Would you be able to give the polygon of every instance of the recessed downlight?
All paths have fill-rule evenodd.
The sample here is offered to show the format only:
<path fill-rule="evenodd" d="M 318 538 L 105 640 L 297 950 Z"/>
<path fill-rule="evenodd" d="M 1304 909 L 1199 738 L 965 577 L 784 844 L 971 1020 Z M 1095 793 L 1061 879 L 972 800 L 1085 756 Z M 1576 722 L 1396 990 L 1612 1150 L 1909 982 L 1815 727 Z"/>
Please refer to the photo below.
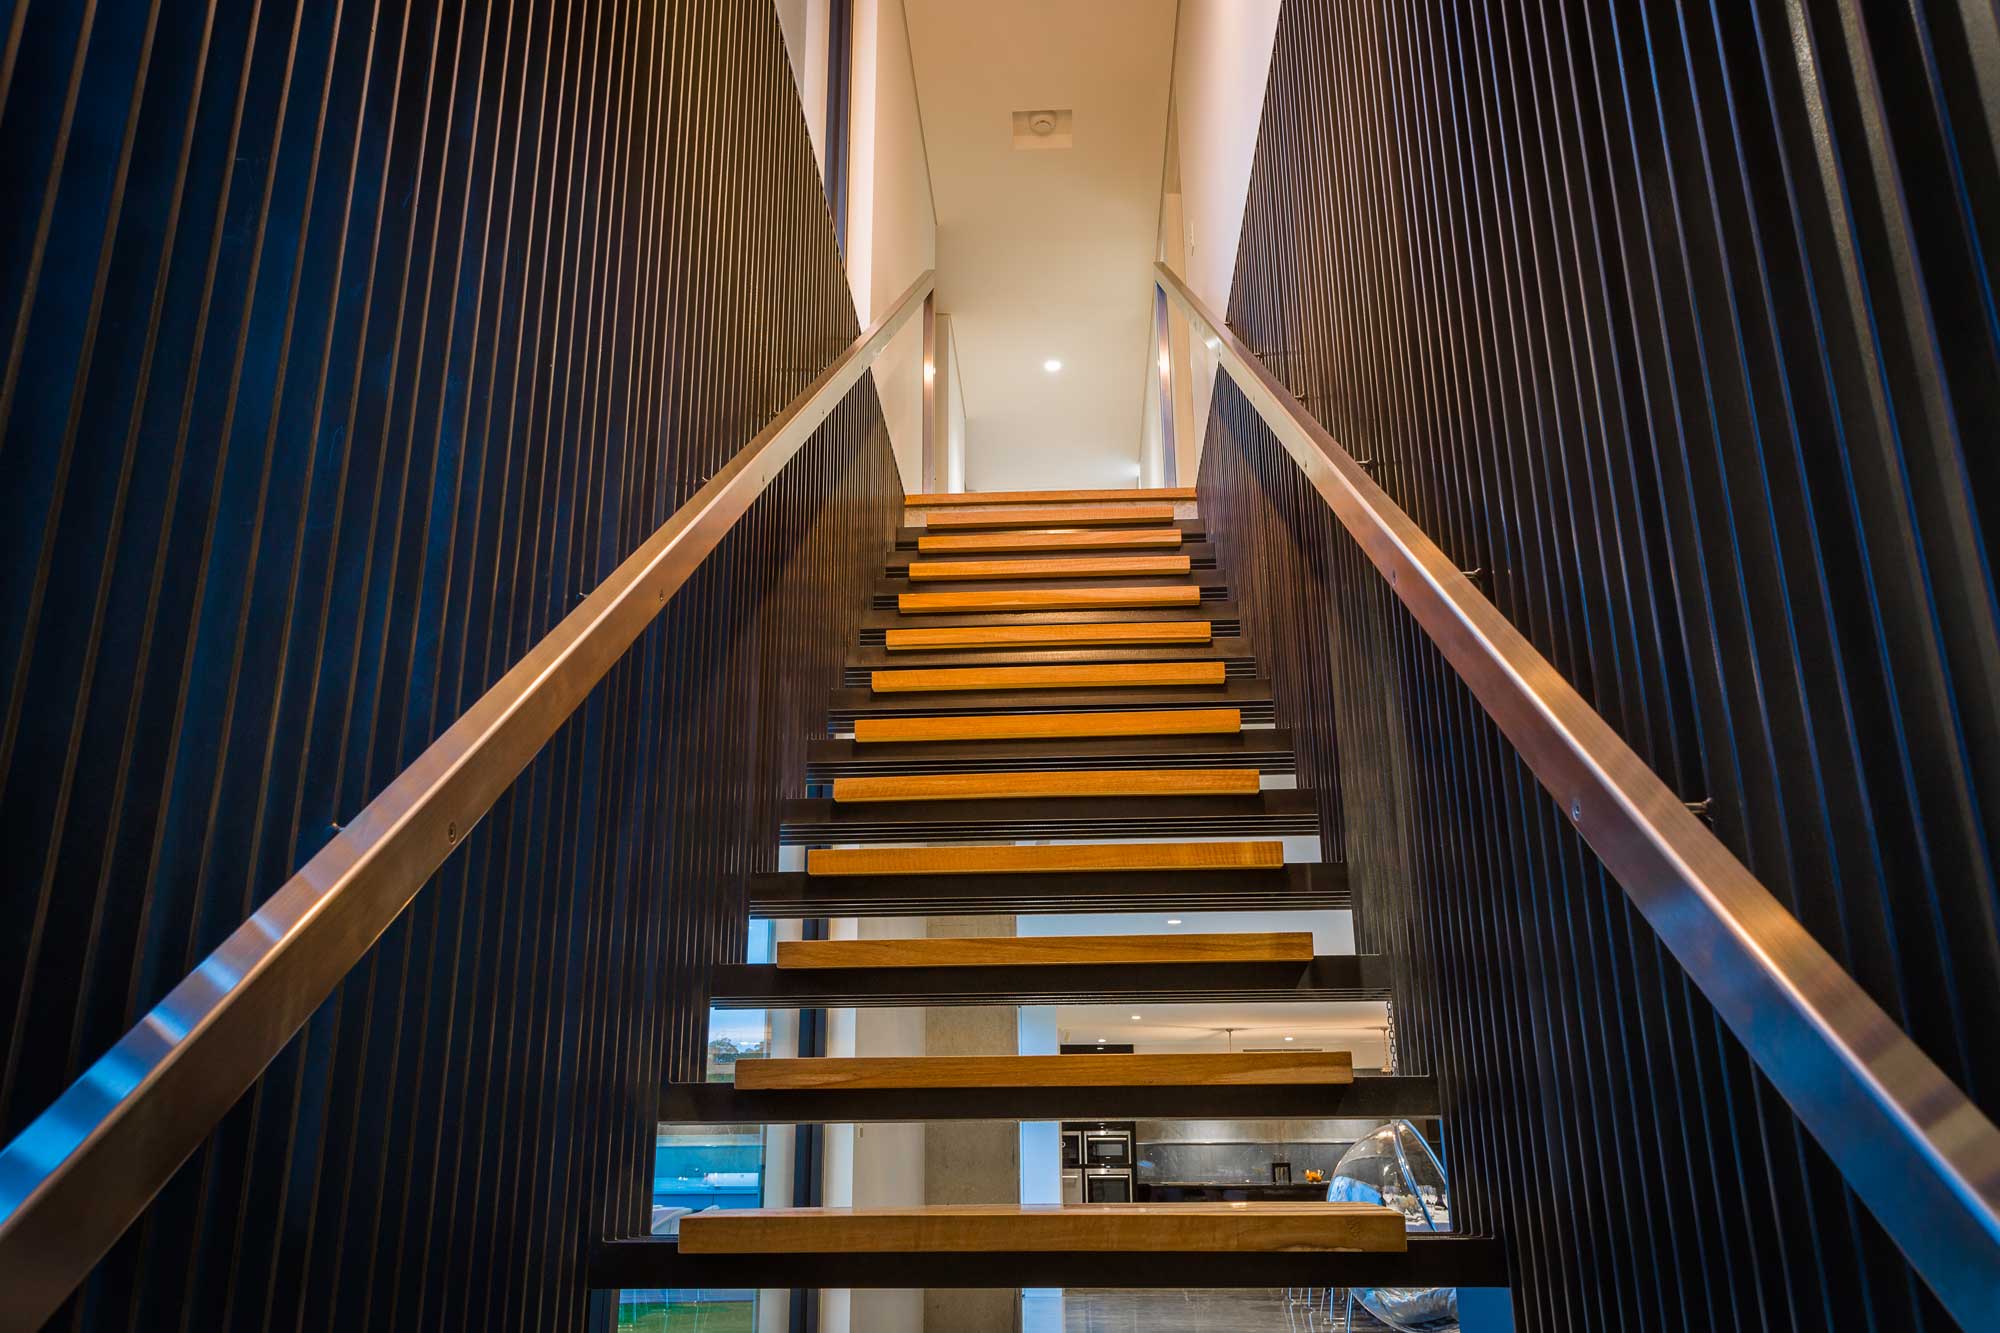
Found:
<path fill-rule="evenodd" d="M 1166 918 L 1166 924 L 1170 926 L 1177 926 L 1183 923 L 1181 918 Z"/>
<path fill-rule="evenodd" d="M 1063 365 L 1061 360 L 1054 358 L 1048 358 L 1043 363 L 1043 369 L 1050 374 L 1061 372 Z"/>
<path fill-rule="evenodd" d="M 1292 1042 L 1296 1039 L 1291 1036 L 1287 1036 L 1282 1039 L 1286 1042 Z"/>
<path fill-rule="evenodd" d="M 1136 1014 L 1131 1016 L 1131 1021 L 1142 1021 L 1142 1015 Z"/>

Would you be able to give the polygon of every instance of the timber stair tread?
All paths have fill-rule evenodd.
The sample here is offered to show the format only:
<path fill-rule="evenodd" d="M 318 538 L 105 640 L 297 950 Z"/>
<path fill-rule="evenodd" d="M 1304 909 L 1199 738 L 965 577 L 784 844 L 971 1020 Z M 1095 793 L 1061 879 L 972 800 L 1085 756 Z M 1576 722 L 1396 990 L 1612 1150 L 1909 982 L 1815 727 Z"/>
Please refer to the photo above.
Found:
<path fill-rule="evenodd" d="M 886 631 L 882 649 L 887 656 L 946 651 L 1051 648 L 1090 646 L 1209 646 L 1216 637 L 1211 621 L 1204 620 L 1144 621 L 1091 624 L 1029 625 L 1011 624 L 954 628 L 899 628 Z"/>
<path fill-rule="evenodd" d="M 971 535 L 1004 536 L 1014 533 L 1055 532 L 1073 533 L 1082 532 L 1107 533 L 1157 531 L 1172 529 L 1180 532 L 1184 542 L 1207 541 L 1207 527 L 1199 515 L 1186 515 L 1147 524 L 1122 527 L 1105 527 L 1050 524 L 1010 528 L 951 530 L 930 528 L 920 524 L 901 524 L 895 531 L 891 548 L 897 551 L 920 551 L 919 542 L 926 536 L 960 536 Z"/>
<path fill-rule="evenodd" d="M 1240 734 L 1244 717 L 1239 707 L 1177 710 L 1130 710 L 977 714 L 943 717 L 874 717 L 857 720 L 853 739 L 857 744 L 1040 739 L 1070 739 L 1147 736 Z"/>
<path fill-rule="evenodd" d="M 1310 932 L 1283 932 L 1194 932 L 1182 934 L 972 937 L 779 941 L 775 953 L 776 968 L 808 970 L 855 968 L 884 969 L 1015 966 L 1044 967 L 1110 963 L 1195 964 L 1221 962 L 1310 962 L 1314 952 Z"/>
<path fill-rule="evenodd" d="M 1218 661 L 1155 663 L 1052 664 L 923 668 L 888 668 L 871 672 L 870 687 L 877 693 L 913 693 L 947 691 L 1186 686 L 1222 686 L 1226 677 L 1226 665 Z"/>
<path fill-rule="evenodd" d="M 968 507 L 962 511 L 905 510 L 905 523 L 933 531 L 950 530 L 1092 526 L 1137 526 L 1156 527 L 1177 517 L 1177 507 L 1186 501 L 1023 506 L 986 508 Z M 922 517 L 922 524 L 910 524 L 911 517 Z"/>
<path fill-rule="evenodd" d="M 1175 561 L 1175 565 L 1147 564 L 1124 566 L 1124 571 L 1139 577 L 1158 577 L 1197 572 L 1212 573 L 1219 569 L 1216 547 L 1206 542 L 1185 542 L 1172 548 L 1138 549 L 1050 548 L 992 552 L 926 551 L 890 550 L 884 557 L 882 578 L 909 578 L 912 567 L 919 568 L 918 583 L 936 577 L 938 565 L 954 567 L 944 577 L 962 579 L 999 579 L 1105 577 L 1100 574 L 1065 572 L 1057 561 L 1083 560 L 1093 564 L 1112 560 Z M 998 563 L 1027 566 L 1018 573 L 978 574 L 958 572 L 958 567 L 988 565 Z M 1117 535 L 1121 529 L 1077 530 L 1098 535 Z"/>
<path fill-rule="evenodd" d="M 1157 1289 L 1244 1287 L 1498 1287 L 1518 1279 L 1503 1242 L 1491 1236 L 1411 1234 L 1402 1250 L 1194 1250 L 946 1252 L 683 1254 L 674 1238 L 649 1236 L 595 1240 L 588 1251 L 586 1277 L 592 1289 L 779 1288 L 908 1288 L 915 1270 L 929 1289 L 1013 1287 Z"/>
<path fill-rule="evenodd" d="M 913 584 L 981 580 L 995 582 L 1033 579 L 1185 576 L 1193 571 L 1190 555 L 1179 553 L 1147 555 L 1052 556 L 1010 559 L 912 560 L 905 567 L 905 575 Z"/>
<path fill-rule="evenodd" d="M 749 877 L 749 911 L 754 917 L 1005 915 L 1146 911 L 1167 914 L 1208 911 L 1343 910 L 1352 906 L 1347 867 L 1337 862 L 1272 863 L 1267 865 L 1188 869 L 1018 869 L 1000 873 L 928 872 L 922 869 L 886 873 L 852 872 L 810 874 L 805 871 L 763 872 Z"/>
<path fill-rule="evenodd" d="M 1402 1212 L 1376 1203 L 1299 1202 L 1023 1205 L 944 1204 L 862 1208 L 827 1207 L 707 1210 L 680 1218 L 679 1249 L 685 1254 L 1132 1252 L 1154 1253 L 1188 1249 L 1255 1252 L 1334 1251 L 1398 1252 L 1407 1249 L 1407 1226 Z"/>
<path fill-rule="evenodd" d="M 1005 797 L 960 800 L 845 803 L 814 797 L 784 800 L 780 808 L 780 840 L 783 845 L 1021 839 L 1173 838 L 1311 836 L 1319 831 L 1316 793 L 1304 788 L 1277 788 L 1246 795 Z"/>
<path fill-rule="evenodd" d="M 891 655 L 879 647 L 857 646 L 841 671 L 840 685 L 851 688 L 871 685 L 874 672 L 898 669 L 1033 666 L 1101 666 L 1122 664 L 1215 662 L 1221 665 L 1225 679 L 1254 679 L 1260 675 L 1260 664 L 1246 640 L 1229 635 L 1209 643 L 1180 646 L 1116 646 L 1021 650 L 914 652 Z"/>
<path fill-rule="evenodd" d="M 1228 677 L 1218 686 L 1185 686 L 1039 689 L 1029 690 L 906 692 L 877 693 L 867 689 L 841 687 L 831 691 L 829 717 L 835 731 L 845 731 L 869 718 L 954 717 L 1041 714 L 1097 714 L 1122 711 L 1149 712 L 1188 710 L 1206 713 L 1226 709 L 1236 709 L 1246 726 L 1272 722 L 1276 713 L 1268 679 Z"/>
<path fill-rule="evenodd" d="M 1020 611 L 1183 608 L 1198 605 L 1204 598 L 1204 588 L 1195 582 L 1161 582 L 1153 585 L 1128 583 L 1117 586 L 1081 585 L 1070 587 L 1046 587 L 1034 586 L 956 589 L 948 591 L 903 591 L 898 580 L 886 580 L 876 594 L 876 605 L 891 607 L 904 615 Z"/>
<path fill-rule="evenodd" d="M 1139 961 L 1052 962 L 1038 966 L 972 963 L 905 967 L 780 968 L 766 963 L 723 964 L 711 972 L 710 1005 L 722 1009 L 889 1007 L 1009 1004 L 1054 1005 L 1161 1003 L 1339 1002 L 1387 999 L 1392 991 L 1387 959 L 1376 955 L 1330 954 L 1295 960 L 1216 960 L 1162 963 Z"/>
<path fill-rule="evenodd" d="M 901 776 L 863 776 L 836 778 L 831 797 L 836 804 L 887 802 L 955 801 L 1022 798 L 1251 795 L 1259 791 L 1260 775 L 1254 768 L 1192 769 L 1109 769 L 1006 773 L 950 773 Z"/>
<path fill-rule="evenodd" d="M 1350 1051 L 1315 1052 L 1131 1053 L 1039 1055 L 853 1056 L 768 1058 L 738 1062 L 735 1085 L 746 1090 L 845 1088 L 1146 1086 L 1154 1084 L 1299 1085 L 1347 1084 L 1355 1078 Z"/>
<path fill-rule="evenodd" d="M 857 643 L 866 646 L 886 645 L 888 631 L 911 628 L 942 629 L 1177 621 L 1206 622 L 1214 635 L 1236 636 L 1242 633 L 1240 614 L 1234 601 L 1227 598 L 1203 600 L 1184 606 L 1117 608 L 1094 607 L 1033 611 L 977 611 L 924 613 L 920 621 L 898 612 L 891 598 L 885 606 L 872 603 L 864 610 Z"/>
<path fill-rule="evenodd" d="M 824 783 L 841 776 L 896 775 L 968 772 L 1054 771 L 1070 769 L 1242 767 L 1279 775 L 1296 771 L 1289 730 L 1259 729 L 1214 734 L 1057 737 L 996 740 L 861 743 L 849 738 L 814 738 L 807 743 L 807 783 Z M 1075 715 L 1038 715 L 1068 718 Z"/>
<path fill-rule="evenodd" d="M 1249 643 L 1239 636 L 1225 636 L 1206 643 L 1153 646 L 1104 645 L 1099 647 L 966 650 L 891 653 L 877 646 L 857 646 L 842 669 L 841 685 L 853 688 L 870 684 L 873 672 L 893 669 L 1067 665 L 1103 665 L 1164 662 L 1219 662 L 1227 678 L 1256 678 L 1260 666 Z"/>
<path fill-rule="evenodd" d="M 874 875 L 1001 875 L 1032 872 L 1081 874 L 1126 871 L 1194 871 L 1215 872 L 1274 868 L 1283 865 L 1283 844 L 1272 840 L 1245 841 L 1112 843 L 1043 846 L 812 848 L 807 853 L 808 876 Z"/>
<path fill-rule="evenodd" d="M 1194 502 L 1197 497 L 1195 487 L 1041 489 L 1006 491 L 929 492 L 906 495 L 903 507 L 952 509 L 1050 504 L 1157 502 Z"/>
<path fill-rule="evenodd" d="M 926 533 L 917 538 L 916 549 L 923 557 L 1043 551 L 1063 552 L 1132 549 L 1180 549 L 1189 544 L 1183 529 L 1171 525 L 1138 529 L 1065 529 L 1061 528 L 1005 529 L 991 531 Z"/>
<path fill-rule="evenodd" d="M 1441 1106 L 1434 1076 L 1358 1074 L 1350 1084 L 1301 1086 L 1188 1084 L 1048 1089 L 910 1089 L 740 1090 L 730 1083 L 669 1083 L 662 1091 L 661 1121 L 678 1124 L 775 1124 L 964 1121 L 1171 1119 L 1293 1119 L 1425 1117 L 1439 1114 Z"/>

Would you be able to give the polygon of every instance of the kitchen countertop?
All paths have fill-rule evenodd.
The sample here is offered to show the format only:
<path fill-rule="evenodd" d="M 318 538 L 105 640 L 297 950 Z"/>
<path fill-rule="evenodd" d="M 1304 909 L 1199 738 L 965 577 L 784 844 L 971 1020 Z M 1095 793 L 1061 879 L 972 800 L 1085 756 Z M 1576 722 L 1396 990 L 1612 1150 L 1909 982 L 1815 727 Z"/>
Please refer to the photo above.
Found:
<path fill-rule="evenodd" d="M 1324 1201 L 1327 1194 L 1327 1182 L 1295 1181 L 1289 1184 L 1274 1184 L 1267 1182 L 1158 1181 L 1134 1183 L 1135 1202 L 1225 1201 Z"/>

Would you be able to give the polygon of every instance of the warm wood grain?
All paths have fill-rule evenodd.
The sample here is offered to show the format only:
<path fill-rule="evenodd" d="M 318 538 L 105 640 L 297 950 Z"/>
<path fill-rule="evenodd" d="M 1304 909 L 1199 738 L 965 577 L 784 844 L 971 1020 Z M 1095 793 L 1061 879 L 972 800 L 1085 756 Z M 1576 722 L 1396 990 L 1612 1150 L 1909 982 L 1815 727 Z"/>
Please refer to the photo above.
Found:
<path fill-rule="evenodd" d="M 1097 645 L 1171 645 L 1206 644 L 1213 641 L 1212 622 L 1204 620 L 1158 622 L 1117 622 L 1101 624 L 1009 625 L 938 628 L 887 629 L 885 646 L 889 652 L 969 648 L 1079 647 Z"/>
<path fill-rule="evenodd" d="M 918 537 L 918 551 L 923 554 L 970 553 L 992 553 L 1041 550 L 1085 550 L 1178 547 L 1184 543 L 1181 529 L 1171 527 L 1162 529 L 1023 530 L 925 535 Z"/>
<path fill-rule="evenodd" d="M 871 672 L 871 687 L 875 693 L 918 693 L 985 690 L 1197 686 L 1223 686 L 1226 668 L 1222 661 L 1197 662 L 1074 664 L 1010 667 L 959 667 L 879 670 Z"/>
<path fill-rule="evenodd" d="M 1312 934 L 1303 931 L 1126 935 L 816 940 L 778 941 L 775 964 L 783 969 L 902 968 L 1075 965 L 1080 964 L 1185 964 L 1231 962 L 1309 962 L 1314 954 Z"/>
<path fill-rule="evenodd" d="M 1121 770 L 934 774 L 930 775 L 835 778 L 832 798 L 838 803 L 1156 796 L 1255 795 L 1259 789 L 1259 772 L 1255 769 L 1181 769 L 1177 770 Z"/>
<path fill-rule="evenodd" d="M 847 1057 L 773 1058 L 742 1060 L 735 1065 L 736 1087 L 741 1090 L 1108 1087 L 1113 1086 L 1277 1086 L 1349 1084 L 1354 1078 L 1350 1051 L 1280 1052 Z"/>
<path fill-rule="evenodd" d="M 1283 843 L 1275 841 L 1229 842 L 893 847 L 813 848 L 807 854 L 807 874 L 818 876 L 1051 873 L 1085 873 L 1132 871 L 1277 869 L 1283 865 Z"/>
<path fill-rule="evenodd" d="M 1186 1202 L 1182 1203 L 933 1205 L 899 1207 L 718 1209 L 686 1215 L 679 1220 L 679 1250 L 688 1254 L 1072 1252 L 1111 1253 L 1358 1251 L 1396 1253 L 1407 1250 L 1407 1225 L 1401 1212 L 1379 1204 L 1316 1201 Z"/>
<path fill-rule="evenodd" d="M 898 610 L 903 613 L 980 612 L 1197 606 L 1202 592 L 1196 584 L 1174 586 L 1098 588 L 1094 587 L 948 592 L 903 593 L 898 595 Z"/>
<path fill-rule="evenodd" d="M 908 566 L 908 578 L 915 583 L 953 581 L 1058 578 L 1134 577 L 1186 575 L 1192 569 L 1189 555 L 1165 555 L 1111 556 L 945 561 L 912 561 Z"/>
<path fill-rule="evenodd" d="M 1175 505 L 1168 503 L 1062 507 L 929 513 L 923 525 L 929 530 L 960 530 L 980 528 L 1034 528 L 1068 526 L 1134 525 L 1171 522 L 1175 517 Z"/>
<path fill-rule="evenodd" d="M 1241 732 L 1241 709 L 1234 708 L 1113 712 L 980 715 L 974 716 L 857 718 L 854 723 L 854 739 L 860 743 L 975 741 L 979 740 L 1080 739 L 1136 736 L 1230 734 Z"/>
<path fill-rule="evenodd" d="M 1149 501 L 1155 502 L 1194 501 L 1198 497 L 1194 487 L 1003 491 L 990 492 L 920 493 L 906 496 L 905 508 L 956 508 L 981 505 L 998 506 L 1041 504 L 1115 503 Z"/>

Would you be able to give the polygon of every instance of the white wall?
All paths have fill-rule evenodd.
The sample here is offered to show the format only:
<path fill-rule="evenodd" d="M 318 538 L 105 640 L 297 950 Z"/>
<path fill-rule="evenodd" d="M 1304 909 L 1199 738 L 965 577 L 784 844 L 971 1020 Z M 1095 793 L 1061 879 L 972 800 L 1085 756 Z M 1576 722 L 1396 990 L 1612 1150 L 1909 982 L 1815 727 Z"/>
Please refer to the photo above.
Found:
<path fill-rule="evenodd" d="M 936 221 L 902 0 L 854 0 L 847 251 L 849 281 L 863 328 L 887 309 L 912 281 L 935 263 Z M 889 346 L 876 364 L 875 379 L 905 491 L 922 490 L 922 321 L 913 319 Z"/>
<path fill-rule="evenodd" d="M 774 0 L 816 160 L 824 177 L 826 86 L 829 10 L 829 0 Z"/>
<path fill-rule="evenodd" d="M 1174 90 L 1184 255 L 1180 268 L 1194 292 L 1218 313 L 1226 313 L 1281 0 L 1180 0 L 1176 48 Z M 1198 435 L 1206 430 L 1216 362 L 1198 339 L 1191 347 L 1194 425 Z M 1181 476 L 1180 484 L 1193 484 L 1193 476 Z"/>
<path fill-rule="evenodd" d="M 847 273 L 859 320 L 864 328 L 924 271 L 934 266 L 936 227 L 929 170 L 917 100 L 903 0 L 854 0 L 848 135 Z M 922 321 L 912 321 L 876 362 L 875 380 L 905 491 L 921 490 L 922 388 Z M 828 0 L 774 0 L 817 161 L 825 175 L 828 38 Z"/>

